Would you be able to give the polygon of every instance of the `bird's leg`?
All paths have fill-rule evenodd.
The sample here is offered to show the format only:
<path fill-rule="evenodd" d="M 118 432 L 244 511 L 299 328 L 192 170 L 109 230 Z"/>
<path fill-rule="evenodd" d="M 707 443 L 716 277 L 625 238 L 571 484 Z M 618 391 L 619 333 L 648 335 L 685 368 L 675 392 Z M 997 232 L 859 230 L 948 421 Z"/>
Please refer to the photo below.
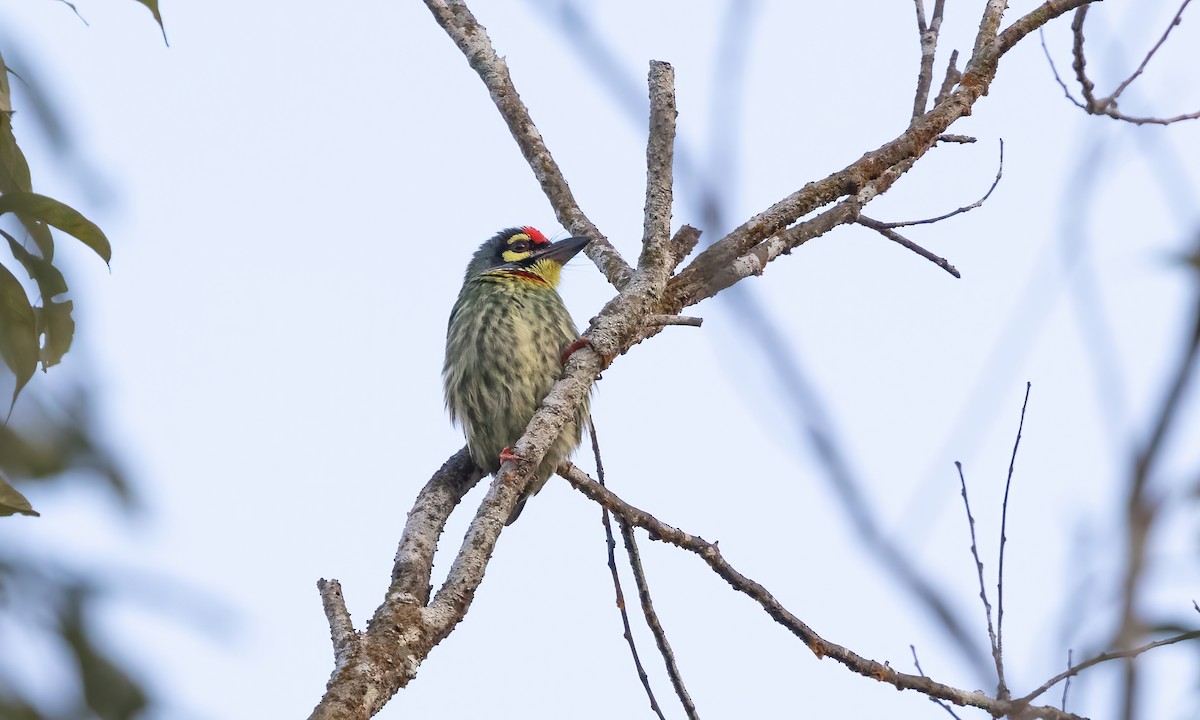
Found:
<path fill-rule="evenodd" d="M 599 351 L 589 340 L 584 337 L 580 337 L 568 346 L 562 353 L 560 357 L 560 363 L 565 367 L 568 361 L 573 354 L 584 347 L 590 347 L 600 356 L 602 363 L 602 369 L 606 369 L 611 363 L 613 358 L 609 357 Z"/>
<path fill-rule="evenodd" d="M 580 337 L 569 345 L 562 353 L 560 357 L 560 364 L 565 366 L 572 355 L 577 351 L 586 346 L 590 346 L 590 342 L 585 337 Z"/>

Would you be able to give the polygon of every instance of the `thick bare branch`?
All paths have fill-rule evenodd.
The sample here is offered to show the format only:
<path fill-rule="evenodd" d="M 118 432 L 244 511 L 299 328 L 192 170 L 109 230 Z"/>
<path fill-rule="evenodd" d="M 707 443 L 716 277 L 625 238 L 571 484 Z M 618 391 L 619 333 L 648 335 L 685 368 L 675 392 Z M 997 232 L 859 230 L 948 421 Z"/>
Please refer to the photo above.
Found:
<path fill-rule="evenodd" d="M 559 221 L 572 235 L 590 237 L 591 241 L 584 251 L 615 287 L 621 289 L 629 280 L 633 271 L 607 239 L 580 209 L 559 167 L 551 155 L 513 83 L 506 63 L 495 51 L 484 27 L 480 25 L 462 0 L 425 0 L 427 5 L 440 25 L 465 55 L 471 67 L 478 73 L 554 210 Z"/>
<path fill-rule="evenodd" d="M 652 272 L 656 275 L 656 282 L 663 283 L 675 267 L 670 228 L 673 199 L 673 161 L 677 114 L 674 92 L 674 70 L 668 63 L 652 60 L 648 79 L 650 99 L 649 139 L 647 145 L 647 182 L 644 212 L 644 232 L 638 268 L 641 273 Z"/>
<path fill-rule="evenodd" d="M 451 511 L 482 476 L 464 448 L 448 459 L 420 492 L 410 513 L 398 548 L 391 586 L 384 601 L 376 611 L 365 632 L 354 632 L 337 580 L 321 582 L 319 587 L 331 629 L 335 651 L 335 666 L 324 696 L 311 715 L 312 720 L 364 720 L 374 715 L 395 692 L 413 678 L 420 663 L 436 642 L 429 642 L 421 612 L 429 592 L 429 582 L 436 545 Z M 385 666 L 391 672 L 380 672 Z"/>
<path fill-rule="evenodd" d="M 410 512 L 398 546 L 393 569 L 393 585 L 389 594 L 411 594 L 422 606 L 429 601 L 429 585 L 436 546 L 449 516 L 465 494 L 483 477 L 483 473 L 473 462 L 464 446 L 440 468 L 418 495 Z"/>

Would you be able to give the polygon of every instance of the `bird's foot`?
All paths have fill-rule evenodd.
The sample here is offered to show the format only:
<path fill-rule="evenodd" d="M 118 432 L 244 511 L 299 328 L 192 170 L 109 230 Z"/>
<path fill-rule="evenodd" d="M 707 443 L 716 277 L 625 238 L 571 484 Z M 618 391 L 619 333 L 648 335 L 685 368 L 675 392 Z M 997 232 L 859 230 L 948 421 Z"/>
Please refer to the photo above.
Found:
<path fill-rule="evenodd" d="M 511 447 L 504 447 L 499 455 L 499 459 L 502 464 L 509 461 L 517 461 L 521 458 L 514 453 Z"/>
<path fill-rule="evenodd" d="M 607 368 L 611 363 L 613 358 L 608 356 L 601 352 L 586 338 L 580 337 L 566 348 L 562 353 L 560 357 L 561 366 L 565 366 L 572 355 L 577 351 L 585 347 L 591 347 L 600 357 L 602 364 L 602 370 Z"/>
<path fill-rule="evenodd" d="M 562 353 L 560 357 L 560 364 L 565 367 L 571 356 L 577 351 L 585 347 L 590 346 L 590 342 L 586 338 L 580 337 L 568 346 Z"/>

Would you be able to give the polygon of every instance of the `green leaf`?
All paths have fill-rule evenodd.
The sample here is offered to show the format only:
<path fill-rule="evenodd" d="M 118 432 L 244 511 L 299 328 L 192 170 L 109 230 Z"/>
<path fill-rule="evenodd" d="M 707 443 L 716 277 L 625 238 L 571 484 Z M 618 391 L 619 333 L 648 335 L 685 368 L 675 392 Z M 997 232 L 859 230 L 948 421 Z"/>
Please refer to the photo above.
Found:
<path fill-rule="evenodd" d="M 18 280 L 4 267 L 0 264 L 0 355 L 16 377 L 16 385 L 13 392 L 12 403 L 32 376 L 39 357 L 38 336 L 35 316 L 24 289 Z"/>
<path fill-rule="evenodd" d="M 6 115 L 10 115 L 12 111 L 10 88 L 7 77 L 9 72 L 9 68 L 4 61 L 2 55 L 0 55 L 0 112 Z"/>
<path fill-rule="evenodd" d="M 40 358 L 44 369 L 59 363 L 71 346 L 75 325 L 72 315 L 73 305 L 72 300 L 63 302 L 47 302 L 44 307 L 35 308 L 35 316 L 37 320 L 37 331 L 43 337 Z"/>
<path fill-rule="evenodd" d="M 23 244 L 7 232 L 0 230 L 0 234 L 8 241 L 12 254 L 25 268 L 31 279 L 35 281 L 44 300 L 48 301 L 68 291 L 68 287 L 62 274 L 54 265 L 26 249 Z"/>
<path fill-rule="evenodd" d="M 7 482 L 4 478 L 0 475 L 0 517 L 21 514 L 33 516 L 39 516 L 38 512 L 34 511 L 27 499 Z"/>
<path fill-rule="evenodd" d="M 71 207 L 54 199 L 33 192 L 13 192 L 0 196 L 0 215 L 9 212 L 25 215 L 53 226 L 75 237 L 92 249 L 107 263 L 111 260 L 111 245 L 100 228 Z"/>
<path fill-rule="evenodd" d="M 31 252 L 7 232 L 0 230 L 0 235 L 8 241 L 12 254 L 26 269 L 31 278 L 37 283 L 42 297 L 43 307 L 34 306 L 37 336 L 41 339 L 40 360 L 44 369 L 59 363 L 71 346 L 75 325 L 72 315 L 73 305 L 72 301 L 56 302 L 52 299 L 66 293 L 68 288 L 61 272 L 51 264 Z"/>
<path fill-rule="evenodd" d="M 155 20 L 159 25 L 163 35 L 164 43 L 169 45 L 159 8 L 158 0 L 138 0 L 136 1 L 142 4 L 150 10 Z"/>

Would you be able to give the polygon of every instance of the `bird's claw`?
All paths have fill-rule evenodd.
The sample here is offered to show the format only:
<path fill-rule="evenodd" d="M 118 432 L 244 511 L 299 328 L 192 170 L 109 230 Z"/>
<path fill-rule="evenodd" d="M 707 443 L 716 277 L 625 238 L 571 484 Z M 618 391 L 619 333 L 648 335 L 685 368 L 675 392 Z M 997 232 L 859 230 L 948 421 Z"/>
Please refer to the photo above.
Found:
<path fill-rule="evenodd" d="M 519 456 L 514 453 L 511 447 L 504 447 L 499 455 L 499 459 L 502 464 L 509 461 L 516 461 L 520 459 Z"/>
<path fill-rule="evenodd" d="M 568 361 L 573 354 L 584 347 L 590 347 L 600 357 L 602 364 L 602 369 L 607 369 L 611 364 L 613 358 L 601 352 L 585 337 L 580 337 L 568 346 L 562 353 L 560 357 L 560 364 L 565 367 Z"/>

